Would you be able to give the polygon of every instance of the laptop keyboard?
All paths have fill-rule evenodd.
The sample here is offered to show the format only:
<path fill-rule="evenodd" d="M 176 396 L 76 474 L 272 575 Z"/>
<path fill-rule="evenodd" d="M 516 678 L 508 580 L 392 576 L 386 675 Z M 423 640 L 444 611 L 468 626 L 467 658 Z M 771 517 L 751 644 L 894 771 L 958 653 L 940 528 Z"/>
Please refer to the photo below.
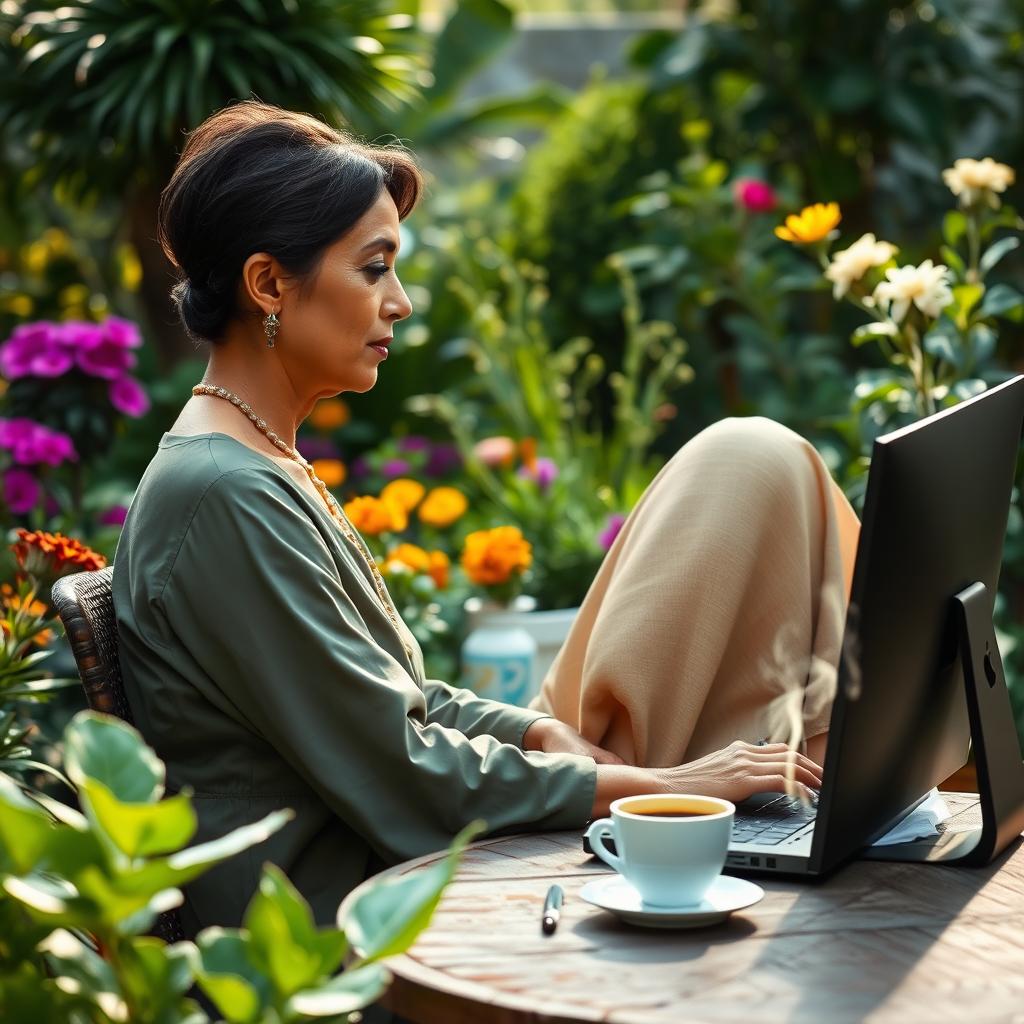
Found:
<path fill-rule="evenodd" d="M 762 805 L 753 813 L 742 813 L 738 810 L 735 816 L 732 834 L 732 842 L 754 842 L 764 845 L 776 845 L 795 834 L 815 818 L 817 810 L 817 799 L 808 806 L 796 799 L 782 795 Z"/>

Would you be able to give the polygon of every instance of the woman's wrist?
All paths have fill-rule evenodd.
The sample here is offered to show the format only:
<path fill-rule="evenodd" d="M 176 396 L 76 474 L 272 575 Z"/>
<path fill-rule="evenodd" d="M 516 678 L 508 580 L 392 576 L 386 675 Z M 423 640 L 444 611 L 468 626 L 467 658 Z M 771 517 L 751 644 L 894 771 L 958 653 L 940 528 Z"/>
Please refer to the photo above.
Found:
<path fill-rule="evenodd" d="M 597 780 L 592 817 L 601 817 L 608 814 L 611 802 L 622 797 L 649 794 L 661 794 L 673 792 L 667 773 L 664 769 L 643 768 L 623 765 L 597 765 Z"/>

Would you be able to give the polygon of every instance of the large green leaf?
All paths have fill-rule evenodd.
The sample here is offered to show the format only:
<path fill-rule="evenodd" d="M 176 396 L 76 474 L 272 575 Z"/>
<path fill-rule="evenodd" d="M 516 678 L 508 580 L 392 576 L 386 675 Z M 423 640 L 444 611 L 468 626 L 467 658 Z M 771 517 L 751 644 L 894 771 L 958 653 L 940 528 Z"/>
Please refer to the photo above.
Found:
<path fill-rule="evenodd" d="M 347 971 L 316 988 L 297 993 L 287 1002 L 287 1010 L 294 1014 L 312 1017 L 330 1017 L 348 1014 L 372 1004 L 384 993 L 390 983 L 391 975 L 381 964 L 367 963 Z"/>
<path fill-rule="evenodd" d="M 367 961 L 380 959 L 403 952 L 410 947 L 420 933 L 427 927 L 444 889 L 453 877 L 463 850 L 486 827 L 482 821 L 475 821 L 461 831 L 454 840 L 447 856 L 435 864 L 402 876 L 386 878 L 370 884 L 349 907 L 345 919 L 339 921 L 353 947 Z"/>
<path fill-rule="evenodd" d="M 134 728 L 120 719 L 93 711 L 82 711 L 75 716 L 65 731 L 65 764 L 68 775 L 76 785 L 83 786 L 87 778 L 97 779 L 107 787 L 116 799 L 129 803 L 153 802 L 163 795 L 165 770 L 163 764 Z"/>
<path fill-rule="evenodd" d="M 194 956 L 193 969 L 200 986 L 211 999 L 225 1019 L 233 1024 L 246 1024 L 260 1019 L 263 1007 L 269 1003 L 271 997 L 270 986 L 266 978 L 248 956 L 245 934 L 238 931 L 219 928 L 207 928 L 197 936 L 197 950 Z"/>
<path fill-rule="evenodd" d="M 1024 296 L 1010 286 L 1003 284 L 997 284 L 987 290 L 979 310 L 979 317 L 998 316 L 1006 316 L 1024 306 Z"/>
<path fill-rule="evenodd" d="M 1007 236 L 996 242 L 985 251 L 980 258 L 979 265 L 980 273 L 984 276 L 997 265 L 1003 257 L 1020 246 L 1020 239 L 1015 236 Z"/>
<path fill-rule="evenodd" d="M 95 779 L 86 778 L 79 788 L 87 815 L 97 828 L 122 852 L 130 857 L 140 857 L 176 851 L 186 844 L 196 831 L 197 820 L 189 794 L 183 793 L 156 803 L 129 803 L 118 800 L 107 786 Z"/>
<path fill-rule="evenodd" d="M 318 934 L 309 906 L 280 869 L 271 864 L 265 864 L 259 885 L 246 910 L 244 925 L 249 932 L 253 954 L 264 968 L 280 997 L 286 997 L 313 984 L 319 979 L 333 972 L 340 963 L 346 948 L 345 935 L 333 929 Z"/>
<path fill-rule="evenodd" d="M 3 879 L 1 884 L 7 895 L 19 903 L 34 920 L 56 927 L 89 929 L 95 926 L 98 917 L 96 905 L 90 900 L 80 897 L 69 883 L 33 873 L 21 877 L 9 876 Z"/>
<path fill-rule="evenodd" d="M 0 867 L 20 874 L 31 872 L 44 857 L 55 830 L 52 820 L 40 807 L 26 796 L 12 779 L 0 773 Z"/>

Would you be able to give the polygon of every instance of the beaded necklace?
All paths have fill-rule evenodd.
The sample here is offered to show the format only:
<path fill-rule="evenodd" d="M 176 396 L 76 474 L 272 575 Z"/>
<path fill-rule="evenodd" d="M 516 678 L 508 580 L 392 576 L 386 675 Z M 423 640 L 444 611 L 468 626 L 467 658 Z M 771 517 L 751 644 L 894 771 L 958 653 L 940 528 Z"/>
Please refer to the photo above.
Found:
<path fill-rule="evenodd" d="M 375 560 L 350 522 L 339 504 L 325 484 L 316 474 L 311 464 L 296 450 L 289 445 L 245 402 L 236 395 L 224 388 L 207 384 L 197 384 L 192 389 L 192 395 L 202 395 L 224 399 L 239 409 L 274 446 L 303 469 L 324 501 L 332 517 L 344 535 L 357 550 L 368 566 L 379 597 L 401 640 L 410 662 L 414 659 L 412 649 L 405 639 L 397 613 L 391 601 L 381 574 Z"/>

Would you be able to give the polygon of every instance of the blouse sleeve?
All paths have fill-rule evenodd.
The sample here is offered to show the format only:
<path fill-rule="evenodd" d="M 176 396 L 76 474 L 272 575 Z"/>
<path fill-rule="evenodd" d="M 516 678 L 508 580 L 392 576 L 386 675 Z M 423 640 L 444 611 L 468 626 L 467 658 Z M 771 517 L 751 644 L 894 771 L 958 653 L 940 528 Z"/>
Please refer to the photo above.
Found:
<path fill-rule="evenodd" d="M 373 639 L 346 589 L 328 544 L 285 486 L 255 468 L 227 471 L 207 489 L 194 514 L 159 596 L 168 625 L 246 724 L 269 743 L 308 781 L 329 807 L 366 839 L 381 857 L 396 862 L 445 847 L 456 832 L 474 818 L 483 818 L 491 832 L 520 828 L 550 829 L 580 827 L 590 815 L 596 784 L 596 767 L 590 759 L 573 755 L 526 752 L 482 730 L 492 723 L 506 736 L 514 736 L 525 716 L 472 708 L 473 701 L 430 687 L 433 716 L 428 716 L 427 699 L 405 668 Z M 470 736 L 455 724 L 469 725 Z"/>
<path fill-rule="evenodd" d="M 428 721 L 457 729 L 469 737 L 489 734 L 506 743 L 521 747 L 525 732 L 534 721 L 551 716 L 544 712 L 518 707 L 479 697 L 468 689 L 454 687 L 439 680 L 427 679 L 424 685 Z"/>

